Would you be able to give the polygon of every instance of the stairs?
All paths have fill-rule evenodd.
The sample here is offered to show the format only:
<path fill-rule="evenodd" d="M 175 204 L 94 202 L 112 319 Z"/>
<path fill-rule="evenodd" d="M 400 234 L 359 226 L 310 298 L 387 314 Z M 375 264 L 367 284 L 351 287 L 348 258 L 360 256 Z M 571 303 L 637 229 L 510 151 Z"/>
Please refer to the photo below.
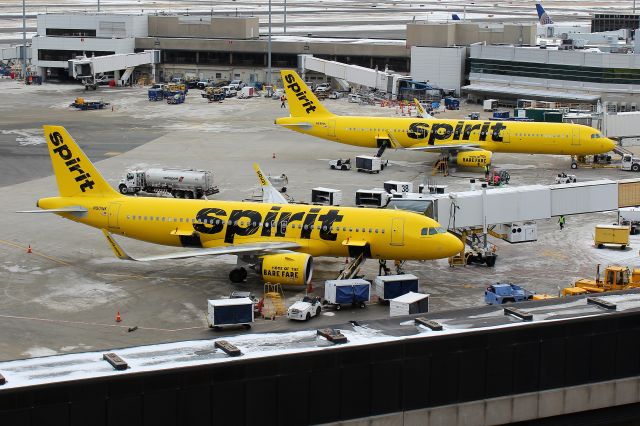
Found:
<path fill-rule="evenodd" d="M 275 319 L 275 317 L 285 315 L 287 311 L 284 302 L 285 300 L 281 284 L 277 284 L 265 283 L 264 290 L 264 294 L 262 310 L 262 315 L 264 318 Z"/>
<path fill-rule="evenodd" d="M 360 265 L 366 260 L 362 252 L 358 257 L 354 258 L 341 272 L 337 278 L 337 280 L 350 279 L 354 277 L 358 273 Z"/>

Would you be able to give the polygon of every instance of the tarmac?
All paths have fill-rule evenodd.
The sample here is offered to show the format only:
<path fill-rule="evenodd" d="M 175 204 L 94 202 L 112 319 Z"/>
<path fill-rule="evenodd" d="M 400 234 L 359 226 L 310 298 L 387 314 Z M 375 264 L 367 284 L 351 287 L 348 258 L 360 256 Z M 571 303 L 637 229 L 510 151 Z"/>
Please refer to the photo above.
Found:
<path fill-rule="evenodd" d="M 193 89 L 182 106 L 148 102 L 145 88 L 103 88 L 87 93 L 78 85 L 23 86 L 10 80 L 0 80 L 3 102 L 0 107 L 0 241 L 0 358 L 4 360 L 214 337 L 246 332 L 236 329 L 216 333 L 208 328 L 205 320 L 206 300 L 228 296 L 234 290 L 250 290 L 259 297 L 264 289 L 261 279 L 251 272 L 246 283 L 232 286 L 227 277 L 237 260 L 230 256 L 130 264 L 116 259 L 100 231 L 73 223 L 53 215 L 16 214 L 18 210 L 33 209 L 37 199 L 58 194 L 40 127 L 44 124 L 63 124 L 113 186 L 129 168 L 141 166 L 185 167 L 212 170 L 220 191 L 213 199 L 242 200 L 260 193 L 251 164 L 257 161 L 267 174 L 289 176 L 288 194 L 298 201 L 309 200 L 313 186 L 342 189 L 344 205 L 353 205 L 356 189 L 380 187 L 385 180 L 413 181 L 415 186 L 431 176 L 431 167 L 437 155 L 389 150 L 384 154 L 392 165 L 378 175 L 329 170 L 328 160 L 374 152 L 301 135 L 274 125 L 274 118 L 289 114 L 277 101 L 263 98 L 235 99 L 209 104 Z M 567 217 L 566 229 L 560 231 L 555 219 L 538 222 L 538 242 L 513 244 L 493 239 L 499 256 L 496 267 L 474 266 L 450 268 L 446 260 L 407 263 L 404 270 L 421 278 L 421 291 L 429 293 L 431 312 L 483 305 L 483 288 L 497 281 L 510 281 L 536 292 L 554 294 L 580 277 L 593 277 L 597 263 L 637 266 L 640 237 L 631 237 L 631 246 L 625 250 L 593 248 L 592 237 L 596 223 L 614 223 L 615 212 Z M 492 162 L 512 173 L 511 185 L 554 183 L 554 176 L 561 171 L 575 173 L 580 181 L 603 178 L 622 179 L 636 176 L 616 169 L 569 169 L 569 157 L 495 154 Z M 307 324 L 282 319 L 257 321 L 250 332 L 264 332 L 316 328 L 330 324 L 387 318 L 389 307 L 371 303 L 368 307 L 325 312 Z M 351 104 L 343 99 L 325 103 L 336 114 L 401 115 L 398 109 Z M 335 278 L 346 259 L 316 258 L 313 282 L 315 294 L 322 295 L 323 280 Z M 437 177 L 438 183 L 448 185 L 448 190 L 466 190 L 469 178 L 484 176 L 479 169 L 459 169 L 447 177 Z M 122 247 L 135 256 L 172 252 L 175 248 L 161 247 L 119 237 Z M 67 106 L 78 96 L 110 102 L 108 109 L 96 111 L 76 111 Z M 443 117 L 461 117 L 480 108 L 476 105 L 464 105 L 461 111 L 446 112 Z M 369 280 L 377 275 L 377 262 L 367 261 L 361 271 Z M 288 304 L 302 297 L 305 289 L 290 288 L 284 290 Z M 114 320 L 117 310 L 121 313 L 122 323 Z M 34 253 L 26 253 L 30 244 Z"/>

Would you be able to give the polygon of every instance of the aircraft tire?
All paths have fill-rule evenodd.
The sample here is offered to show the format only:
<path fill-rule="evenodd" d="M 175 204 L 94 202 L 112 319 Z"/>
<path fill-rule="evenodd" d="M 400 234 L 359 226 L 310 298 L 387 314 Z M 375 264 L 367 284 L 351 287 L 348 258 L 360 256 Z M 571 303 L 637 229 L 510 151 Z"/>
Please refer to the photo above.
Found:
<path fill-rule="evenodd" d="M 231 282 L 235 283 L 239 283 L 243 282 L 246 277 L 246 270 L 245 270 L 243 275 L 243 269 L 245 268 L 234 268 L 229 274 L 229 278 Z"/>
<path fill-rule="evenodd" d="M 576 162 L 572 162 L 571 165 L 571 169 L 577 169 L 578 167 L 577 163 Z"/>
<path fill-rule="evenodd" d="M 123 194 L 127 194 L 128 192 L 127 187 L 124 185 L 120 185 L 119 188 L 120 193 Z"/>

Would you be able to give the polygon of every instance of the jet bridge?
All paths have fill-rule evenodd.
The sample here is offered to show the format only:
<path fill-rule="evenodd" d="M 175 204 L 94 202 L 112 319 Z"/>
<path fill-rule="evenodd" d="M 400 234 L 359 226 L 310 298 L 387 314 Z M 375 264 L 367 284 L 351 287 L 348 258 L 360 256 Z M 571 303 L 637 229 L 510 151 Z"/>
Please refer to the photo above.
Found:
<path fill-rule="evenodd" d="M 160 50 L 146 50 L 139 53 L 117 54 L 94 57 L 79 57 L 68 61 L 69 67 L 69 75 L 75 78 L 85 81 L 85 85 L 90 84 L 95 85 L 95 76 L 98 74 L 110 73 L 112 72 L 116 73 L 116 79 L 119 85 L 124 85 L 131 76 L 136 66 L 145 65 L 152 65 L 152 74 L 155 75 L 155 65 L 160 63 Z M 122 75 L 117 75 L 121 70 L 125 70 Z"/>
<path fill-rule="evenodd" d="M 368 87 L 386 93 L 391 94 L 392 99 L 397 99 L 398 89 L 398 81 L 402 79 L 410 79 L 410 77 L 384 71 L 353 65 L 349 65 L 344 63 L 317 58 L 310 55 L 299 55 L 299 65 L 303 74 L 303 80 L 305 71 L 313 71 L 322 73 L 328 76 L 346 81 L 350 83 Z"/>

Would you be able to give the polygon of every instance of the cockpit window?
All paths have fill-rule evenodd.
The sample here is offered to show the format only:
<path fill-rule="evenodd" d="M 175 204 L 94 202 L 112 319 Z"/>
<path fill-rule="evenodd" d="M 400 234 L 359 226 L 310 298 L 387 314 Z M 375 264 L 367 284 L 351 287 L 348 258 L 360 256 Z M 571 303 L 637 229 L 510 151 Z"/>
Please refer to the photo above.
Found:
<path fill-rule="evenodd" d="M 427 228 L 422 228 L 421 233 L 422 236 L 439 234 L 446 233 L 445 229 L 441 227 L 431 227 Z"/>
<path fill-rule="evenodd" d="M 603 136 L 601 134 L 597 133 L 596 134 L 592 134 L 591 137 L 592 139 L 596 139 L 603 138 Z"/>

